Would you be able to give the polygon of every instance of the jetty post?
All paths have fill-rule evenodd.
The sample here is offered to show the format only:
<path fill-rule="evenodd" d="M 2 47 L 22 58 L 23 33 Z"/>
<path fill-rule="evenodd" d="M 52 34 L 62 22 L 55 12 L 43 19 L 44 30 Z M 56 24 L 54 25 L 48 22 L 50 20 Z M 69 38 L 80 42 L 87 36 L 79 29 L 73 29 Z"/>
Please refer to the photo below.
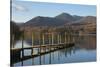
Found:
<path fill-rule="evenodd" d="M 61 34 L 59 35 L 60 41 L 60 45 L 62 42 L 61 38 L 62 40 L 61 35 Z"/>
<path fill-rule="evenodd" d="M 34 47 L 33 49 L 34 43 L 34 34 L 32 30 L 32 50 L 31 55 L 34 55 Z"/>
<path fill-rule="evenodd" d="M 66 43 L 67 40 L 66 35 L 66 31 L 65 34 L 65 45 L 67 42 Z"/>
<path fill-rule="evenodd" d="M 42 45 L 45 45 L 45 35 L 44 34 L 46 33 L 42 33 Z M 42 48 L 45 49 L 46 52 L 46 47 Z"/>
<path fill-rule="evenodd" d="M 54 45 L 54 33 L 52 31 L 51 35 L 52 33 L 51 38 L 52 36 L 52 45 Z M 52 48 L 51 49 L 52 51 Z"/>
<path fill-rule="evenodd" d="M 52 34 L 48 33 L 49 37 L 49 52 L 51 49 L 51 35 Z"/>
<path fill-rule="evenodd" d="M 59 40 L 60 40 L 59 34 L 58 32 L 57 38 L 58 46 L 60 44 Z"/>

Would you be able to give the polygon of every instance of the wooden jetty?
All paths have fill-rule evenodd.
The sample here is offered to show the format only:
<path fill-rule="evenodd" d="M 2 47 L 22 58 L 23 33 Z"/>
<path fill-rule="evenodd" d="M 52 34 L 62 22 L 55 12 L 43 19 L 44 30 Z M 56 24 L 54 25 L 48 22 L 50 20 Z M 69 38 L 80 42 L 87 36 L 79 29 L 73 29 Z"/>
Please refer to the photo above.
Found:
<path fill-rule="evenodd" d="M 53 52 L 60 49 L 67 48 L 71 47 L 75 45 L 73 40 L 75 39 L 71 38 L 73 39 L 69 38 L 68 37 L 66 31 L 65 34 L 65 38 L 63 39 L 65 39 L 63 43 L 62 42 L 62 37 L 59 33 L 57 36 L 57 42 L 55 45 L 54 40 L 54 33 L 50 33 L 49 36 L 48 40 L 49 38 L 49 44 L 45 44 L 45 34 L 42 34 L 41 38 L 42 38 L 41 42 L 42 40 L 42 44 L 36 45 L 34 43 L 34 35 L 32 31 L 32 46 L 30 47 L 24 47 L 24 41 L 23 43 L 24 37 L 23 35 L 22 40 L 22 48 L 12 48 L 10 49 L 11 53 L 11 65 L 18 62 L 32 58 L 43 55 L 49 53 Z M 31 50 L 31 55 L 29 56 L 24 56 L 24 50 Z M 34 54 L 34 48 L 40 49 L 39 50 L 37 54 Z M 22 54 L 22 58 L 21 56 Z"/>
<path fill-rule="evenodd" d="M 30 50 L 34 48 L 40 48 L 40 46 L 38 45 L 32 47 L 20 48 L 13 48 L 12 47 L 11 52 L 13 52 L 14 55 L 12 56 L 16 56 L 12 59 L 12 64 L 15 63 L 25 60 L 36 57 L 42 55 L 52 52 L 56 51 L 60 49 L 67 48 L 74 46 L 74 43 L 69 43 L 71 44 L 64 44 L 54 45 L 43 45 L 41 46 L 41 50 L 44 49 L 49 49 L 49 47 L 50 46 L 50 48 L 54 48 L 53 49 L 45 51 L 41 51 L 41 52 L 37 54 L 33 54 L 29 56 L 23 56 L 21 59 L 20 55 L 21 57 L 21 52 L 24 48 L 24 50 L 30 49 Z M 18 53 L 18 54 L 17 55 L 17 53 Z M 18 58 L 18 56 L 19 56 L 19 57 Z M 15 59 L 16 58 L 18 59 Z"/>

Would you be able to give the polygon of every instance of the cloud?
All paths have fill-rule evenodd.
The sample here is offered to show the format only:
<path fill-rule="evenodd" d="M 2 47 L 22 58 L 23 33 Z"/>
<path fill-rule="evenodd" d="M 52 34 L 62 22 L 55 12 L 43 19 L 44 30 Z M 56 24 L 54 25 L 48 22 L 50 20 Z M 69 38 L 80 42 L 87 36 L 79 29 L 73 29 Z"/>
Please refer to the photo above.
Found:
<path fill-rule="evenodd" d="M 19 11 L 27 11 L 28 9 L 20 5 L 13 3 L 12 2 L 12 7 Z"/>

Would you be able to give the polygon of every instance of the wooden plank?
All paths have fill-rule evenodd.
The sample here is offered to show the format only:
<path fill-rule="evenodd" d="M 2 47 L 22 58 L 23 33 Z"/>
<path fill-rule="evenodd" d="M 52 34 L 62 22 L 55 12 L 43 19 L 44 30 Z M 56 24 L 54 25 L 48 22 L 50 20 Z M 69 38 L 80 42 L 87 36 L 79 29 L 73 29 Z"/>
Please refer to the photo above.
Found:
<path fill-rule="evenodd" d="M 67 44 L 64 43 L 59 44 L 57 45 L 58 44 L 50 45 L 41 45 L 41 48 L 46 48 L 44 47 L 49 48 L 49 47 L 53 48 L 61 46 L 65 46 Z M 36 48 L 40 48 L 40 45 L 33 45 L 35 46 L 21 48 L 11 48 L 11 50 L 16 50 L 29 49 Z M 69 45 L 68 43 L 67 45 Z"/>
<path fill-rule="evenodd" d="M 18 62 L 26 60 L 32 58 L 37 57 L 41 55 L 43 55 L 56 51 L 60 49 L 67 48 L 74 46 L 73 42 L 72 44 L 71 44 L 66 47 L 61 47 L 57 49 L 49 50 L 51 51 L 42 52 L 39 54 L 35 54 L 31 56 L 25 56 L 22 58 L 19 59 L 21 60 L 17 60 L 16 62 L 16 59 L 13 63 L 13 64 Z"/>

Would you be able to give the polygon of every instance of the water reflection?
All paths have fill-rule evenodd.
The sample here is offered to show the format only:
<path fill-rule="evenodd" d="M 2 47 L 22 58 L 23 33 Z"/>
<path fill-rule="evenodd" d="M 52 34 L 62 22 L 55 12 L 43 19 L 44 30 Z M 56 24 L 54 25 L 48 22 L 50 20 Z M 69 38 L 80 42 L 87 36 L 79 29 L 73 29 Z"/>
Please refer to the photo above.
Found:
<path fill-rule="evenodd" d="M 79 41 L 76 43 L 78 47 L 79 46 L 81 48 L 88 49 L 89 50 L 96 49 L 96 36 L 94 35 L 90 36 L 92 35 L 88 36 L 83 36 L 79 37 Z"/>
<path fill-rule="evenodd" d="M 75 42 L 75 46 L 68 48 L 63 49 L 55 51 L 56 52 L 53 52 L 43 55 L 33 58 L 26 60 L 25 60 L 22 62 L 15 63 L 14 66 L 23 66 L 34 65 L 49 64 L 67 63 L 80 62 L 85 62 L 96 61 L 96 36 L 94 35 L 90 36 L 85 36 L 77 37 L 76 35 L 75 39 L 76 37 Z M 23 46 L 28 47 L 32 45 L 28 45 L 31 43 L 26 40 L 25 43 L 26 45 Z M 18 48 L 17 45 L 19 45 L 21 41 L 20 41 L 16 42 L 16 43 L 15 47 Z M 31 55 L 31 51 L 29 50 L 30 51 L 26 51 L 25 54 L 28 55 L 28 54 Z"/>
<path fill-rule="evenodd" d="M 79 50 L 76 50 L 75 54 L 72 50 L 72 48 L 68 48 L 68 50 L 66 49 L 60 51 L 56 51 L 49 54 L 43 55 L 42 55 L 40 60 L 40 57 L 33 58 L 23 61 L 23 65 L 22 66 L 32 65 L 36 65 L 47 64 L 53 64 L 62 63 L 66 63 L 79 62 L 83 62 L 96 61 L 96 57 L 95 54 L 96 56 L 95 50 L 89 51 L 77 49 Z M 16 67 L 18 65 L 19 66 L 21 62 L 14 64 Z M 64 51 L 65 50 L 67 51 Z"/>

